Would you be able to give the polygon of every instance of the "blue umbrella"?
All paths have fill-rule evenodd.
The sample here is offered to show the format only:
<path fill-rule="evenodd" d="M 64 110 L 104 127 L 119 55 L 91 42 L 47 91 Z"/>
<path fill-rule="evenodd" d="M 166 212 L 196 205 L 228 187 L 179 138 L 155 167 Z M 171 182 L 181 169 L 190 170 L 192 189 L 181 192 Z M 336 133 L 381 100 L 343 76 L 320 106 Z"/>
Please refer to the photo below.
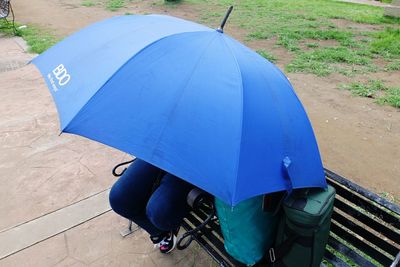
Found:
<path fill-rule="evenodd" d="M 62 132 L 76 134 L 108 145 L 129 153 L 171 173 L 205 190 L 232 205 L 256 195 L 295 188 L 314 187 L 325 187 L 326 183 L 317 144 L 308 118 L 288 79 L 277 67 L 253 51 L 227 35 L 221 29 L 215 30 L 195 23 L 169 16 L 153 15 L 137 15 L 133 16 L 119 16 L 96 23 L 70 36 L 34 59 L 33 63 L 38 67 L 45 79 L 58 109 Z"/>

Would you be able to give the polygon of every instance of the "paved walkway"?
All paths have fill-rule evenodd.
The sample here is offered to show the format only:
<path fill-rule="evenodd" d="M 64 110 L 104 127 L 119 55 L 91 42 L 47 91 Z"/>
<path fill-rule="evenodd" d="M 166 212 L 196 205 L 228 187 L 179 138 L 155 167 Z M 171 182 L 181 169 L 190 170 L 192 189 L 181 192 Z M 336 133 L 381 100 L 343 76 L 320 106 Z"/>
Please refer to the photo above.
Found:
<path fill-rule="evenodd" d="M 164 266 L 213 266 L 212 260 L 195 244 L 185 251 L 175 251 L 170 255 L 161 255 L 150 242 L 146 233 L 140 229 L 124 239 L 120 236 L 119 231 L 126 227 L 127 222 L 112 212 L 108 204 L 108 191 L 114 180 L 110 171 L 115 164 L 129 158 L 127 155 L 108 147 L 80 137 L 66 134 L 59 135 L 59 127 L 56 109 L 49 93 L 37 69 L 32 65 L 26 65 L 35 56 L 26 52 L 26 46 L 21 38 L 8 38 L 0 36 L 0 225 L 0 266 Z"/>

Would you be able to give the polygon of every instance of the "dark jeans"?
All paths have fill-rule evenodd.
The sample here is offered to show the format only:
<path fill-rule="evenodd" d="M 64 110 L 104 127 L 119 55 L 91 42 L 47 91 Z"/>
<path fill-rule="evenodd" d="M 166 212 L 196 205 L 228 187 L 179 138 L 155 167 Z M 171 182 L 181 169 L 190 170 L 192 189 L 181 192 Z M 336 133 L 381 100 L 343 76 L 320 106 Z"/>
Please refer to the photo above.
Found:
<path fill-rule="evenodd" d="M 162 170 L 142 160 L 136 159 L 113 186 L 111 190 L 109 198 L 112 209 L 120 215 L 133 221 L 152 236 L 156 236 L 179 227 L 183 219 L 189 210 L 186 200 L 187 195 L 194 186 L 168 173 L 164 175 L 158 188 L 153 192 L 154 183 Z"/>

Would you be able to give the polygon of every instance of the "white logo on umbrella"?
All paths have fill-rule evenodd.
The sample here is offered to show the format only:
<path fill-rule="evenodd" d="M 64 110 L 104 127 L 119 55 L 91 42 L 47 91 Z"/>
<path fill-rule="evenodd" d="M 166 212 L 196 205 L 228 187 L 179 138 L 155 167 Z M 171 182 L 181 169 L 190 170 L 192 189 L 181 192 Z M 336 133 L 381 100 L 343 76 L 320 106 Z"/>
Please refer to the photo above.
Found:
<path fill-rule="evenodd" d="M 64 86 L 65 85 L 70 81 L 71 77 L 68 73 L 66 69 L 63 64 L 59 64 L 52 72 L 54 76 L 58 81 L 58 85 L 60 86 Z M 54 91 L 58 91 L 58 89 L 55 83 L 53 78 L 51 77 L 51 73 L 49 73 L 48 76 L 49 79 Z"/>

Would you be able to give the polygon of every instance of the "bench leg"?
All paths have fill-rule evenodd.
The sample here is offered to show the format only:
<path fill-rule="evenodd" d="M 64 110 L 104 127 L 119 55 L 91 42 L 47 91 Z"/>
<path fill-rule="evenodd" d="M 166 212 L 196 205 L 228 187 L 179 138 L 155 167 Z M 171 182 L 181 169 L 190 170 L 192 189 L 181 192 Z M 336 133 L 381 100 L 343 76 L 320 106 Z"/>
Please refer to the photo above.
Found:
<path fill-rule="evenodd" d="M 128 227 L 120 231 L 121 236 L 124 237 L 125 237 L 131 234 L 139 229 L 139 226 L 135 225 L 134 227 L 133 224 L 132 220 L 129 220 L 129 224 Z"/>

